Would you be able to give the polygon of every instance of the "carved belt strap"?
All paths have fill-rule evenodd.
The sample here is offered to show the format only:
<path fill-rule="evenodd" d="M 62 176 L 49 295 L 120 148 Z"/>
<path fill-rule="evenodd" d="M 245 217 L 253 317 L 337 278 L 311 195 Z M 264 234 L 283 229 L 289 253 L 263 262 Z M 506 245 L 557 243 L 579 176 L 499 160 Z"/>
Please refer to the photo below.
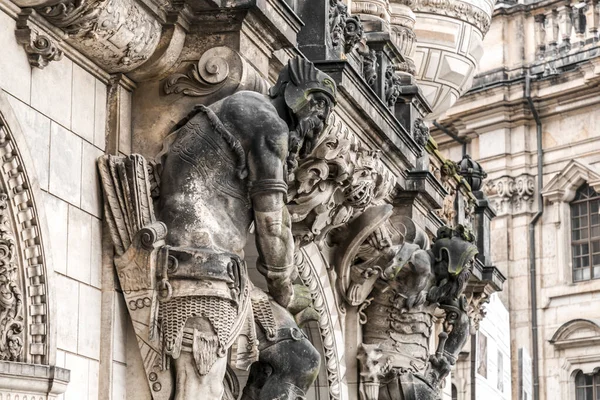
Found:
<path fill-rule="evenodd" d="M 252 305 L 252 309 L 255 321 L 261 326 L 265 333 L 268 340 L 273 342 L 277 336 L 277 327 L 271 306 L 267 294 L 258 289 L 253 290 L 251 295 Z"/>

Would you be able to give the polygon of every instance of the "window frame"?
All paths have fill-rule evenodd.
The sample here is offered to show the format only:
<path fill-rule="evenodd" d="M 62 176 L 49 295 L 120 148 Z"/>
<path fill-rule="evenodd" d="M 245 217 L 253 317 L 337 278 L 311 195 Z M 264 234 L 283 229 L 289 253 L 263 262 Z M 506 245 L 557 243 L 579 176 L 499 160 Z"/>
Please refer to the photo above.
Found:
<path fill-rule="evenodd" d="M 573 283 L 585 282 L 600 279 L 600 261 L 594 265 L 594 258 L 600 259 L 600 194 L 586 182 L 577 189 L 574 199 L 569 204 L 570 239 L 571 245 L 571 278 Z M 596 236 L 592 236 L 593 228 L 597 228 L 598 232 Z M 597 210 L 595 215 L 592 211 L 595 202 Z M 594 216 L 596 216 L 596 224 L 593 226 L 592 221 Z M 587 247 L 587 254 L 582 250 Z M 584 218 L 587 222 L 581 223 Z M 594 252 L 595 245 L 597 251 Z M 583 266 L 586 261 L 587 265 Z"/>
<path fill-rule="evenodd" d="M 596 371 L 591 373 L 585 373 L 580 370 L 574 375 L 575 393 L 575 400 L 594 400 L 600 398 L 600 372 Z M 579 385 L 578 380 L 580 377 L 584 377 L 591 376 L 592 380 L 591 384 L 587 384 L 585 380 L 582 386 Z M 592 395 L 591 399 L 589 399 L 584 390 L 588 388 L 592 388 Z M 583 397 L 579 396 L 578 393 L 579 389 L 584 389 Z"/>

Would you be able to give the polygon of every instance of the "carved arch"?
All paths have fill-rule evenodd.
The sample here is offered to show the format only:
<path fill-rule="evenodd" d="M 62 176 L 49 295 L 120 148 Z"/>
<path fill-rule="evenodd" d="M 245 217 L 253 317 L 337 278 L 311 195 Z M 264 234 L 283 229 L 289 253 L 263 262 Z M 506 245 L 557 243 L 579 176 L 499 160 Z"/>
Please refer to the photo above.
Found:
<path fill-rule="evenodd" d="M 565 167 L 546 184 L 542 191 L 542 196 L 551 203 L 560 202 L 568 203 L 574 198 L 577 190 L 583 183 L 588 182 L 595 190 L 600 190 L 600 174 L 590 167 L 577 160 L 571 160 Z"/>
<path fill-rule="evenodd" d="M 296 262 L 301 280 L 310 290 L 313 300 L 314 307 L 319 314 L 318 325 L 321 337 L 325 368 L 328 382 L 329 400 L 343 400 L 348 398 L 348 390 L 345 380 L 345 345 L 342 334 L 342 328 L 337 301 L 329 275 L 327 264 L 316 244 L 310 243 L 296 253 Z"/>
<path fill-rule="evenodd" d="M 574 319 L 564 324 L 557 329 L 549 342 L 554 345 L 555 348 L 560 349 L 575 347 L 585 347 L 593 345 L 600 345 L 600 320 L 588 319 Z"/>
<path fill-rule="evenodd" d="M 12 381 L 8 387 L 4 379 L 0 379 L 0 393 L 19 394 L 23 389 L 37 395 L 42 394 L 51 397 L 64 391 L 69 380 L 69 370 L 54 367 L 56 354 L 56 308 L 54 302 L 54 273 L 46 240 L 48 233 L 40 188 L 25 138 L 17 119 L 4 93 L 0 92 L 0 293 L 3 299 L 0 304 L 0 341 L 5 342 L 10 339 L 16 342 L 15 335 L 21 339 L 22 350 L 18 356 L 14 355 L 16 351 L 12 342 L 12 356 L 4 357 L 0 349 L 0 363 L 17 361 L 21 364 L 12 365 L 9 370 L 22 379 L 38 378 L 36 382 L 16 389 Z M 13 321 L 14 331 L 9 334 L 3 325 L 7 319 Z M 20 323 L 21 331 L 16 333 L 16 329 Z M 36 363 L 36 371 L 30 368 Z"/>

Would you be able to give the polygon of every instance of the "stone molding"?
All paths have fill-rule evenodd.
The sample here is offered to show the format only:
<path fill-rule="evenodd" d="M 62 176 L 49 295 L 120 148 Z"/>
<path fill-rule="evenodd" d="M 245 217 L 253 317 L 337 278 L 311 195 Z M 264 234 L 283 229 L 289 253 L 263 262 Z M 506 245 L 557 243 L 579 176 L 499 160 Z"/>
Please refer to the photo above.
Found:
<path fill-rule="evenodd" d="M 562 202 L 568 203 L 574 198 L 577 190 L 585 181 L 597 191 L 600 191 L 600 173 L 596 172 L 590 167 L 579 161 L 574 159 L 569 162 L 565 167 L 546 184 L 542 191 L 542 196 L 551 203 Z"/>
<path fill-rule="evenodd" d="M 25 9 L 19 15 L 17 21 L 16 37 L 18 42 L 23 46 L 27 54 L 30 65 L 42 69 L 52 61 L 59 61 L 63 57 L 63 52 L 59 45 L 59 39 L 55 38 L 51 33 L 45 32 L 29 20 L 34 9 Z"/>
<path fill-rule="evenodd" d="M 70 378 L 70 371 L 66 369 L 54 366 L 7 362 L 8 361 L 0 361 L 0 397 L 9 399 L 12 398 L 17 399 L 20 397 L 24 399 L 30 398 L 33 400 L 52 400 L 65 391 Z"/>
<path fill-rule="evenodd" d="M 574 319 L 563 324 L 556 330 L 549 342 L 558 350 L 576 347 L 586 347 L 600 345 L 600 320 L 578 319 Z M 591 335 L 583 336 L 577 334 L 578 331 L 582 331 L 592 333 Z"/>
<path fill-rule="evenodd" d="M 467 2 L 452 0 L 414 0 L 414 6 L 410 6 L 415 13 L 429 13 L 443 15 L 466 22 L 475 26 L 485 35 L 489 29 L 491 22 L 491 11 L 487 12 L 476 6 Z"/>
<path fill-rule="evenodd" d="M 81 51 L 110 73 L 131 71 L 143 63 L 152 55 L 158 44 L 161 34 L 161 24 L 152 14 L 133 0 L 100 0 L 86 1 L 69 0 L 65 1 L 51 1 L 33 8 L 52 25 L 62 30 L 65 34 L 65 41 Z M 25 0 L 18 0 L 14 2 L 21 7 L 28 8 L 31 3 Z"/>
<path fill-rule="evenodd" d="M 534 197 L 535 191 L 535 177 L 528 174 L 523 174 L 516 177 L 506 176 L 488 180 L 484 185 L 483 191 L 488 197 L 498 215 L 515 214 L 526 212 L 533 212 Z"/>
<path fill-rule="evenodd" d="M 16 268 L 14 284 L 23 285 L 17 288 L 22 293 L 23 327 L 23 352 L 19 358 L 19 363 L 4 361 L 0 362 L 0 393 L 11 393 L 15 395 L 34 395 L 50 399 L 64 391 L 69 378 L 69 371 L 54 367 L 56 346 L 55 341 L 56 326 L 53 283 L 54 275 L 50 258 L 44 238 L 48 236 L 43 209 L 37 207 L 37 200 L 41 195 L 32 161 L 27 151 L 28 147 L 18 122 L 4 94 L 0 93 L 0 174 L 0 189 L 5 194 L 6 206 L 3 211 L 3 232 L 11 224 L 15 242 L 20 252 L 15 254 L 13 267 L 3 262 L 4 268 Z M 5 231 L 0 240 L 0 252 L 6 255 L 10 247 Z M 4 291 L 10 291 L 13 296 L 17 296 L 15 285 L 5 284 Z M 3 313 L 18 317 L 18 310 L 3 309 Z"/>
<path fill-rule="evenodd" d="M 344 355 L 344 343 L 339 341 L 340 337 L 335 332 L 343 332 L 338 315 L 338 306 L 331 290 L 326 290 L 329 279 L 327 268 L 327 264 L 316 245 L 310 244 L 295 252 L 295 262 L 298 269 L 299 276 L 305 286 L 309 288 L 313 302 L 313 306 L 319 315 L 318 324 L 323 347 L 324 361 L 327 376 L 329 396 L 330 400 L 343 399 L 347 397 L 346 389 L 342 380 L 345 374 Z"/>

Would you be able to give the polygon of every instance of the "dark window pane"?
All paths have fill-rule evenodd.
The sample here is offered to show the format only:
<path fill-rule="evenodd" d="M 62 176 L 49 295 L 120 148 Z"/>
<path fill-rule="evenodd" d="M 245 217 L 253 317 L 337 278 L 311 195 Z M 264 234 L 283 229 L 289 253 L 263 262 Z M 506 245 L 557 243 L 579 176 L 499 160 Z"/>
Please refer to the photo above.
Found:
<path fill-rule="evenodd" d="M 591 226 L 596 226 L 600 224 L 600 214 L 599 216 L 597 212 L 591 215 Z"/>
<path fill-rule="evenodd" d="M 580 240 L 581 238 L 580 231 L 578 230 L 573 230 L 573 239 L 571 240 Z"/>
<path fill-rule="evenodd" d="M 591 266 L 590 265 L 589 263 L 590 261 L 589 256 L 586 256 L 581 258 L 581 266 L 582 268 Z"/>
<path fill-rule="evenodd" d="M 591 237 L 591 238 L 600 237 L 600 226 L 593 226 L 595 227 L 591 227 L 590 233 Z"/>
<path fill-rule="evenodd" d="M 591 201 L 590 202 L 590 212 L 593 214 L 597 214 L 599 210 L 599 206 L 600 202 L 599 200 L 593 200 Z"/>
<path fill-rule="evenodd" d="M 579 218 L 573 218 L 572 223 L 572 229 L 576 229 L 580 228 Z"/>
<path fill-rule="evenodd" d="M 600 251 L 600 241 L 593 241 L 592 244 L 592 253 L 599 253 Z"/>
<path fill-rule="evenodd" d="M 586 400 L 585 397 L 585 393 L 583 388 L 578 388 L 576 392 L 576 400 Z"/>
<path fill-rule="evenodd" d="M 581 245 L 581 254 L 584 255 L 588 255 L 589 253 L 589 244 L 587 243 L 585 243 Z"/>
<path fill-rule="evenodd" d="M 581 240 L 589 238 L 588 237 L 588 232 L 587 228 L 585 228 L 580 230 L 580 238 Z"/>
<path fill-rule="evenodd" d="M 592 256 L 592 265 L 595 266 L 600 266 L 600 254 L 597 254 Z"/>
<path fill-rule="evenodd" d="M 571 207 L 571 213 L 572 217 L 576 217 L 579 216 L 579 207 L 576 205 L 575 205 Z"/>

